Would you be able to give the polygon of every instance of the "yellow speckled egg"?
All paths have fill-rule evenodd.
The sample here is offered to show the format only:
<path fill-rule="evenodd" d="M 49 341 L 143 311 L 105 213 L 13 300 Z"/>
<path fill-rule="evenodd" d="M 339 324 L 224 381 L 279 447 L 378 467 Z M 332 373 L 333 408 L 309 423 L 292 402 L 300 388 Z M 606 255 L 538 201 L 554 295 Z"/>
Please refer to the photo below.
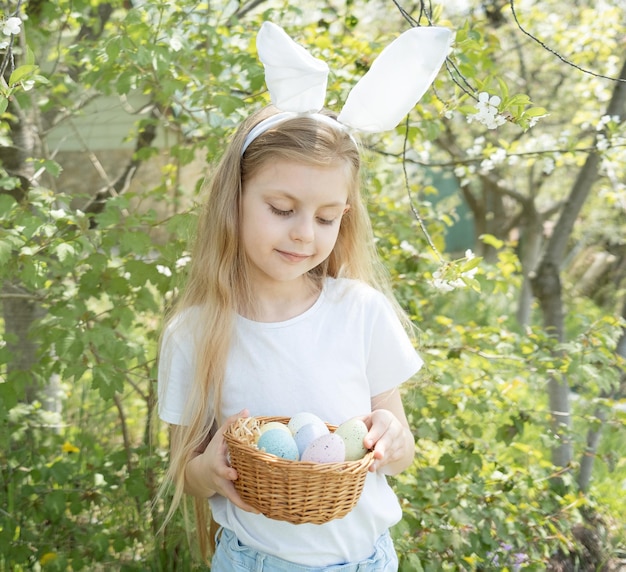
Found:
<path fill-rule="evenodd" d="M 290 431 L 286 424 L 282 423 L 279 421 L 271 421 L 262 424 L 259 430 L 260 432 L 256 439 L 257 443 L 261 435 L 267 431 L 274 429 L 282 430 L 291 435 Z"/>
<path fill-rule="evenodd" d="M 345 444 L 345 461 L 355 461 L 364 457 L 368 450 L 364 445 L 364 439 L 368 432 L 367 427 L 363 421 L 359 419 L 353 418 L 340 425 L 334 433 L 340 436 L 343 440 Z"/>

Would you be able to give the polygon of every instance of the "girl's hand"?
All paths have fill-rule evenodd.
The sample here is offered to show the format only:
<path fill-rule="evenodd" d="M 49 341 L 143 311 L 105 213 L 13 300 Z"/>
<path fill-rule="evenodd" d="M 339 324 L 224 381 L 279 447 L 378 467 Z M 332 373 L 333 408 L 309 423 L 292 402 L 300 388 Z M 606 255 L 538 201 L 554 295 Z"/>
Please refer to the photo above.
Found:
<path fill-rule="evenodd" d="M 195 495 L 209 497 L 216 493 L 225 497 L 241 509 L 258 514 L 258 510 L 253 508 L 242 500 L 234 485 L 234 481 L 238 478 L 237 471 L 228 463 L 228 448 L 223 436 L 228 426 L 239 418 L 249 416 L 248 410 L 244 410 L 228 418 L 211 439 L 205 449 L 187 463 L 186 478 L 191 495 L 198 491 L 198 484 L 205 494 Z"/>
<path fill-rule="evenodd" d="M 407 421 L 399 392 L 395 389 L 372 398 L 372 412 L 362 418 L 369 430 L 364 440 L 364 446 L 374 450 L 374 460 L 369 470 L 373 472 L 382 469 L 385 474 L 392 475 L 399 473 L 409 467 L 413 461 L 415 450 L 414 438 Z"/>

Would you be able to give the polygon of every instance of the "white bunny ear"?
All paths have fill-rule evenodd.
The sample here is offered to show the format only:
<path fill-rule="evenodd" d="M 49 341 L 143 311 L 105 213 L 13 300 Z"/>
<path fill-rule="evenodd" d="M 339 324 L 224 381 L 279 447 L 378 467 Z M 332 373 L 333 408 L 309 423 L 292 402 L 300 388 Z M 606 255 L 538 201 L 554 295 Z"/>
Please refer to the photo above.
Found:
<path fill-rule="evenodd" d="M 385 48 L 375 60 L 369 70 L 352 89 L 338 118 L 339 122 L 358 130 L 368 132 L 382 132 L 395 128 L 406 114 L 415 106 L 434 80 L 448 53 L 452 38 L 452 32 L 446 28 L 436 27 L 416 27 L 405 32 Z"/>
<path fill-rule="evenodd" d="M 327 78 L 329 70 L 327 64 L 321 60 L 315 58 L 304 48 L 291 39 L 282 28 L 270 22 L 264 22 L 258 33 L 256 42 L 259 57 L 265 68 L 265 76 L 266 84 L 270 92 L 272 102 L 279 110 L 302 113 L 316 112 L 322 109 L 325 100 L 327 84 Z"/>

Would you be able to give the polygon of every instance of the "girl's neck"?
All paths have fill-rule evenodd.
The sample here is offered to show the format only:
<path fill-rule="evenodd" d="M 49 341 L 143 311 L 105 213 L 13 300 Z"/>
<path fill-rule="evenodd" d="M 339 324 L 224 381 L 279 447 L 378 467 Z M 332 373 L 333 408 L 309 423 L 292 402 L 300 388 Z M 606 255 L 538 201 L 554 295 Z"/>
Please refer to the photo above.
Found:
<path fill-rule="evenodd" d="M 260 322 L 282 322 L 298 316 L 313 306 L 319 297 L 322 287 L 308 277 L 303 276 L 302 282 L 296 286 L 292 284 L 278 285 L 274 283 L 270 288 L 254 288 L 254 308 L 240 312 L 243 317 Z"/>

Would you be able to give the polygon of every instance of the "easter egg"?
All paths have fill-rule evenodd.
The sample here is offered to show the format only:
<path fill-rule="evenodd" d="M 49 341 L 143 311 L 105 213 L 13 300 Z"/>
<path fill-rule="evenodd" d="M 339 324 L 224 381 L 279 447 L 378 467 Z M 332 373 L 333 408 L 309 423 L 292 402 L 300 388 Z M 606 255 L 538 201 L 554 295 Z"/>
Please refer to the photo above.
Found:
<path fill-rule="evenodd" d="M 325 424 L 321 425 L 317 423 L 310 423 L 301 427 L 295 434 L 294 438 L 301 456 L 309 445 L 316 439 L 324 435 L 329 433 L 329 429 Z"/>
<path fill-rule="evenodd" d="M 261 435 L 266 432 L 273 429 L 278 429 L 283 431 L 290 435 L 292 435 L 287 425 L 278 421 L 271 421 L 265 423 L 261 425 L 260 430 L 259 428 L 260 433 L 256 440 L 257 442 Z"/>
<path fill-rule="evenodd" d="M 353 418 L 343 423 L 336 429 L 335 434 L 340 436 L 343 440 L 345 445 L 345 461 L 355 461 L 363 458 L 367 451 L 363 441 L 368 432 L 367 427 L 363 421 L 359 419 Z"/>
<path fill-rule="evenodd" d="M 257 444 L 258 449 L 282 458 L 292 460 L 299 460 L 299 455 L 298 448 L 294 439 L 290 433 L 278 428 L 268 430 L 259 437 Z"/>
<path fill-rule="evenodd" d="M 305 450 L 301 458 L 302 461 L 306 461 L 320 463 L 328 463 L 343 462 L 345 457 L 345 445 L 342 438 L 334 433 L 329 433 L 314 440 Z"/>
<path fill-rule="evenodd" d="M 319 417 L 314 414 L 306 412 L 301 412 L 291 417 L 287 425 L 292 434 L 295 435 L 298 431 L 301 428 L 305 425 L 310 424 L 318 425 L 321 427 L 326 427 L 326 425 Z"/>

